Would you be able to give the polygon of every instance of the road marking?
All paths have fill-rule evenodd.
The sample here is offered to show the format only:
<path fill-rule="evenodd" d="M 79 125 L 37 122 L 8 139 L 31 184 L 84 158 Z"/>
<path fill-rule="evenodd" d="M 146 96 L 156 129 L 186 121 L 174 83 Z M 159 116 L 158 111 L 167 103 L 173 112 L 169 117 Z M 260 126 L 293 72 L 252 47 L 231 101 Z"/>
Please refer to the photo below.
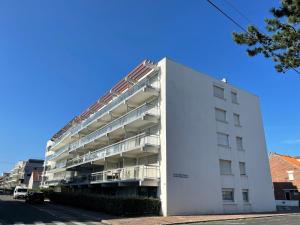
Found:
<path fill-rule="evenodd" d="M 16 223 L 14 224 L 16 225 L 26 225 L 24 223 L 18 222 Z"/>
<path fill-rule="evenodd" d="M 65 223 L 57 221 L 52 221 L 54 224 L 59 225 L 67 225 Z"/>
<path fill-rule="evenodd" d="M 100 225 L 102 223 L 98 222 L 89 222 L 89 223 L 97 225 Z"/>
<path fill-rule="evenodd" d="M 71 223 L 78 225 L 86 225 L 86 223 L 77 222 L 75 221 L 71 221 Z"/>

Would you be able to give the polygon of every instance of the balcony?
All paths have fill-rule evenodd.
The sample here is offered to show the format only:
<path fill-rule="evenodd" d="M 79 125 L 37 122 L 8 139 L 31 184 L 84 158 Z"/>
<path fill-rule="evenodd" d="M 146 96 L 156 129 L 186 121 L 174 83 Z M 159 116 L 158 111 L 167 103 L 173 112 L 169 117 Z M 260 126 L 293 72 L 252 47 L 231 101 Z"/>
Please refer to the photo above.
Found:
<path fill-rule="evenodd" d="M 109 138 L 113 139 L 114 138 L 120 137 L 126 133 L 126 130 L 134 131 L 137 132 L 141 128 L 149 125 L 158 123 L 159 113 L 159 108 L 154 104 L 146 103 L 141 106 L 114 120 L 108 124 L 104 126 L 75 142 L 71 143 L 69 153 L 71 153 L 77 150 L 84 150 L 86 151 L 95 149 L 96 146 L 105 145 L 109 142 Z"/>
<path fill-rule="evenodd" d="M 49 161 L 55 159 L 57 160 L 67 155 L 69 155 L 64 153 L 68 153 L 69 147 L 69 145 L 66 145 L 63 147 L 58 151 L 51 155 L 47 157 L 47 161 Z"/>
<path fill-rule="evenodd" d="M 111 145 L 89 153 L 83 155 L 77 158 L 71 160 L 67 162 L 66 166 L 69 168 L 92 162 L 97 161 L 97 164 L 104 163 L 106 157 L 118 156 L 135 157 L 138 155 L 143 156 L 158 153 L 160 143 L 159 136 L 155 135 L 147 135 L 144 133 Z"/>
<path fill-rule="evenodd" d="M 158 70 L 152 70 L 148 75 L 140 81 L 118 96 L 98 111 L 93 114 L 88 118 L 75 126 L 68 129 L 56 142 L 51 148 L 51 150 L 55 150 L 64 144 L 71 140 L 71 137 L 76 138 L 76 135 L 82 133 L 89 132 L 90 127 L 99 127 L 106 123 L 105 116 L 108 116 L 109 112 L 120 114 L 126 112 L 128 105 L 133 105 L 135 106 L 140 104 L 150 98 L 159 95 L 159 90 L 151 86 L 151 80 L 152 76 L 150 74 Z"/>
<path fill-rule="evenodd" d="M 91 174 L 91 184 L 107 183 L 112 182 L 125 182 L 138 181 L 140 186 L 157 186 L 160 177 L 159 166 L 149 165 L 145 165 L 141 166 L 137 166 L 121 168 L 110 170 L 103 171 Z"/>
<path fill-rule="evenodd" d="M 56 164 L 53 168 L 51 168 L 48 170 L 46 171 L 49 173 L 55 173 L 65 171 L 66 163 L 66 161 L 57 163 Z"/>
<path fill-rule="evenodd" d="M 52 180 L 49 180 L 45 181 L 45 184 L 49 186 L 57 186 L 58 185 L 65 184 L 65 180 L 63 179 L 56 179 Z"/>
<path fill-rule="evenodd" d="M 120 136 L 125 133 L 125 129 L 136 130 L 136 131 L 141 127 L 153 124 L 158 123 L 158 120 L 160 113 L 159 107 L 155 104 L 151 103 L 145 103 L 139 107 L 116 119 L 112 121 L 106 125 L 93 132 L 79 140 L 69 144 L 65 146 L 55 153 L 47 158 L 47 160 L 60 159 L 64 157 L 68 158 L 72 158 L 72 155 L 69 155 L 66 153 L 74 151 L 80 148 L 83 149 L 84 147 L 86 151 L 95 149 L 95 145 L 96 146 L 100 144 L 105 145 L 108 141 L 108 133 L 112 137 Z M 86 145 L 89 145 L 86 149 Z"/>
<path fill-rule="evenodd" d="M 71 177 L 66 179 L 66 184 L 71 185 L 80 185 L 89 184 L 90 182 L 90 176 L 86 175 L 79 175 L 81 176 L 77 176 Z"/>

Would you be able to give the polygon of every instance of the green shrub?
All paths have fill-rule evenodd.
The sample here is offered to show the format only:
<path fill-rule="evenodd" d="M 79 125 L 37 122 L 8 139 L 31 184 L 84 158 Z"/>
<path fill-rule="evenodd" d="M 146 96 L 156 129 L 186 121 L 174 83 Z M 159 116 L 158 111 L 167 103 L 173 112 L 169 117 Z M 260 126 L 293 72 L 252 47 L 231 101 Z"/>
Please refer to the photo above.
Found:
<path fill-rule="evenodd" d="M 70 193 L 62 192 L 49 192 L 48 196 L 50 200 L 55 203 L 63 204 L 82 208 L 97 211 L 103 212 L 116 215 L 129 216 L 152 215 L 159 215 L 161 206 L 160 199 L 137 197 L 122 197 L 106 196 L 88 193 L 84 193 L 68 192 Z"/>

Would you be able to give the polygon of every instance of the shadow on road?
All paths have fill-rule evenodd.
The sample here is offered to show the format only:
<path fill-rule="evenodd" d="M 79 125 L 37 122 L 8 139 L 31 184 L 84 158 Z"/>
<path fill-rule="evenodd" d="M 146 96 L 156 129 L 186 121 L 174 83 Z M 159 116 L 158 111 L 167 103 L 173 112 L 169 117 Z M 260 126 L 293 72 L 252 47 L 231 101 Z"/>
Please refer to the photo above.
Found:
<path fill-rule="evenodd" d="M 24 224 L 44 224 L 48 223 L 50 224 L 54 222 L 57 224 L 66 224 L 74 222 L 78 224 L 100 224 L 101 220 L 106 219 L 110 219 L 117 218 L 112 216 L 105 214 L 69 207 L 54 204 L 47 202 L 43 204 L 30 204 L 26 203 L 22 200 L 13 200 L 12 196 L 8 196 L 0 195 L 0 221 L 3 225 L 8 224 L 15 224 L 19 223 Z"/>

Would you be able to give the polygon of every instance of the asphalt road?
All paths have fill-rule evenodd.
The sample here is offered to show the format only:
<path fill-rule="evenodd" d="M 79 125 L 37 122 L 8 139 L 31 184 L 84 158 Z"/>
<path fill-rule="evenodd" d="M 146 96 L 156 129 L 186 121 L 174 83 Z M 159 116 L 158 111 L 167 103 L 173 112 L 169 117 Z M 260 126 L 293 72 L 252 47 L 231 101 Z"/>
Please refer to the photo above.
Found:
<path fill-rule="evenodd" d="M 108 219 L 109 216 L 78 209 L 55 205 L 48 203 L 41 205 L 33 205 L 25 203 L 24 200 L 14 200 L 12 196 L 4 195 L 0 195 L 0 225 L 11 225 L 16 224 L 21 225 L 26 224 L 45 225 L 43 224 L 64 225 L 101 225 L 101 219 Z"/>
<path fill-rule="evenodd" d="M 232 220 L 225 221 L 207 222 L 197 223 L 193 223 L 193 225 L 300 225 L 300 214 L 287 214 L 283 216 L 277 216 L 261 218 L 252 219 Z"/>
<path fill-rule="evenodd" d="M 33 205 L 25 203 L 23 200 L 14 200 L 12 196 L 4 195 L 0 195 L 0 225 L 21 225 L 25 224 L 44 225 L 50 224 L 57 225 L 103 225 L 99 222 L 103 219 L 110 219 L 110 216 L 104 214 L 96 213 L 84 210 L 46 203 L 42 205 Z M 300 225 L 300 213 L 296 214 L 287 214 L 283 216 L 278 216 L 254 219 L 234 220 L 212 222 L 198 223 L 193 223 L 193 225 Z"/>

